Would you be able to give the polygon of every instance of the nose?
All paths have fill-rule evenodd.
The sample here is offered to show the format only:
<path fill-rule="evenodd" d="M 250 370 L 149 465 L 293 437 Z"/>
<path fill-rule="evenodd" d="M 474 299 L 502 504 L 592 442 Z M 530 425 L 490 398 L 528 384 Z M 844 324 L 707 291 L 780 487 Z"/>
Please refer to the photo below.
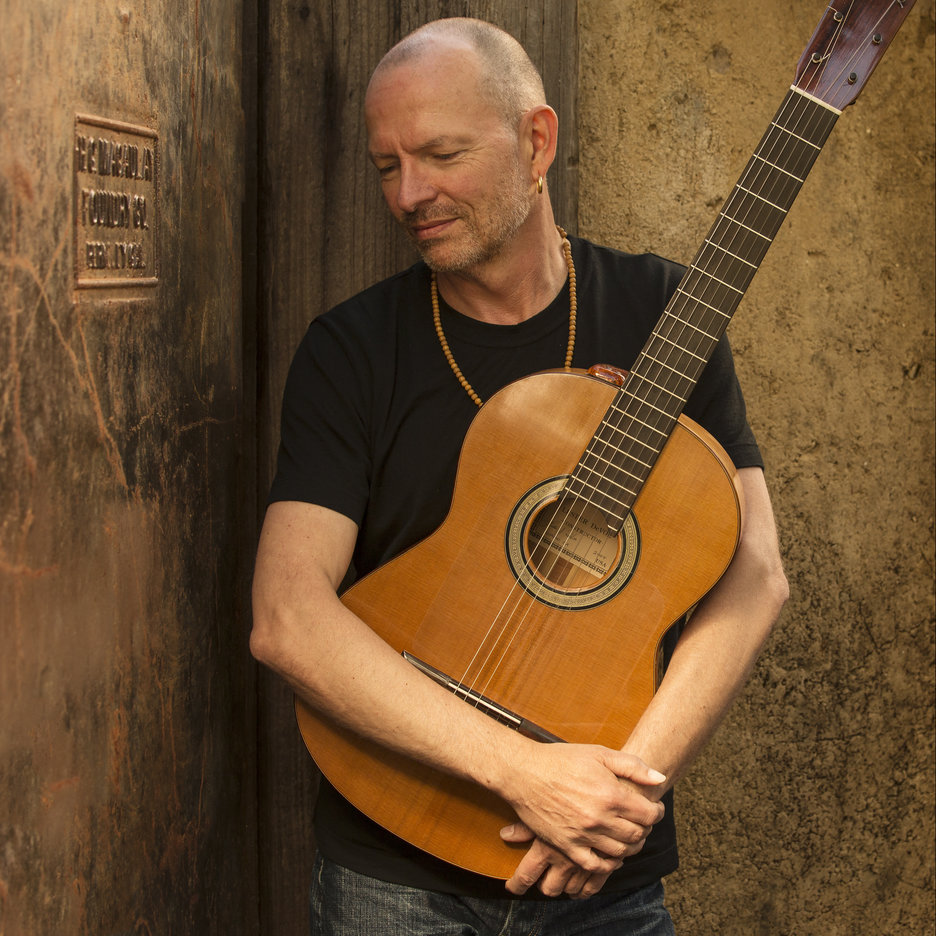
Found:
<path fill-rule="evenodd" d="M 426 168 L 416 162 L 407 162 L 400 165 L 395 196 L 395 200 L 400 211 L 404 213 L 411 213 L 424 203 L 432 201 L 436 197 L 437 191 Z"/>

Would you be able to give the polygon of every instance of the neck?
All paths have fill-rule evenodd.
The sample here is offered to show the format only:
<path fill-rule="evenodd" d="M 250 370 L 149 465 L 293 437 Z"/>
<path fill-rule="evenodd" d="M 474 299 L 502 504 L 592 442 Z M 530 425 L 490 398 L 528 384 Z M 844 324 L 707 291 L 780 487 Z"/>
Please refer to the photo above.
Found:
<path fill-rule="evenodd" d="M 439 273 L 437 279 L 439 292 L 449 306 L 464 315 L 493 324 L 516 324 L 530 318 L 549 305 L 563 287 L 568 274 L 561 238 L 549 214 L 548 225 L 537 225 L 534 231 L 522 233 L 497 257 L 477 268 L 455 273 Z"/>

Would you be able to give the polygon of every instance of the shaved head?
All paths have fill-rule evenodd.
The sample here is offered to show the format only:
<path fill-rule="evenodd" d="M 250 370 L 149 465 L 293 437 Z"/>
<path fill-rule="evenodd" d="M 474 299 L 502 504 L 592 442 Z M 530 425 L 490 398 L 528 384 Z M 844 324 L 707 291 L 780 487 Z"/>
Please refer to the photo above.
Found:
<path fill-rule="evenodd" d="M 468 18 L 449 18 L 430 22 L 406 36 L 385 55 L 375 70 L 370 82 L 389 69 L 427 56 L 443 47 L 453 48 L 462 45 L 476 53 L 480 67 L 480 90 L 511 127 L 516 127 L 524 114 L 533 107 L 546 103 L 542 78 L 519 42 L 506 32 L 484 21 Z"/>

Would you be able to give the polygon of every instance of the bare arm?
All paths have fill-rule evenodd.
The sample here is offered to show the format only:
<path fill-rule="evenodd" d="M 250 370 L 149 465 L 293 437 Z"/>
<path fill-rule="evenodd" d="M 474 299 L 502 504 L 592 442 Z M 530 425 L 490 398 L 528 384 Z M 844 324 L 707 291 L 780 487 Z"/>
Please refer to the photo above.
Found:
<path fill-rule="evenodd" d="M 620 783 L 620 776 L 647 783 L 660 780 L 633 756 L 592 745 L 552 745 L 533 742 L 491 720 L 418 673 L 337 599 L 336 590 L 350 561 L 357 533 L 356 524 L 340 514 L 307 503 L 285 502 L 270 506 L 261 535 L 253 587 L 254 621 L 250 647 L 255 657 L 281 675 L 309 705 L 358 733 L 440 769 L 481 784 L 508 800 L 526 824 L 572 862 L 600 873 L 617 867 L 630 844 L 643 841 L 650 826 L 662 816 L 662 807 L 639 793 L 636 786 Z"/>
<path fill-rule="evenodd" d="M 783 573 L 772 510 L 762 471 L 758 467 L 739 470 L 745 504 L 743 533 L 736 555 L 722 579 L 698 606 L 679 641 L 660 688 L 623 748 L 666 774 L 667 781 L 656 788 L 652 795 L 657 799 L 684 773 L 719 725 L 743 685 L 788 596 L 788 586 Z M 572 867 L 546 847 L 532 847 L 525 857 L 507 888 L 521 894 L 536 882 L 545 893 L 556 894 L 566 891 L 579 896 L 590 896 L 603 886 L 607 873 L 593 874 Z M 519 827 L 504 835 L 514 841 L 529 840 L 529 832 Z"/>
<path fill-rule="evenodd" d="M 667 775 L 667 782 L 658 790 L 661 796 L 689 766 L 712 735 L 747 680 L 756 659 L 780 613 L 789 593 L 781 562 L 773 514 L 763 474 L 758 467 L 738 471 L 744 493 L 744 525 L 738 551 L 725 575 L 696 609 L 678 643 L 663 683 L 624 747 L 628 751 L 651 758 Z"/>

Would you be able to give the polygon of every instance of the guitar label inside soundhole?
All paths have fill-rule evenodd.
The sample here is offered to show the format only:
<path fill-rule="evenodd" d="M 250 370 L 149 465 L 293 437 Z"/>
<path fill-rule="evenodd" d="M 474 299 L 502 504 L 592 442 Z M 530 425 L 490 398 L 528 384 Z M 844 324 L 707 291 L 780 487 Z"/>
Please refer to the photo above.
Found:
<path fill-rule="evenodd" d="M 508 563 L 521 586 L 538 601 L 551 606 L 571 610 L 590 608 L 609 600 L 624 587 L 635 569 L 639 556 L 639 529 L 633 513 L 627 518 L 619 536 L 610 531 L 601 510 L 563 491 L 567 476 L 545 480 L 528 491 L 513 510 L 506 530 L 505 545 Z"/>
<path fill-rule="evenodd" d="M 576 579 L 575 568 L 590 575 L 592 579 L 604 577 L 612 569 L 618 554 L 618 538 L 608 530 L 603 514 L 591 505 L 581 506 L 577 503 L 565 504 L 557 500 L 543 508 L 535 517 L 529 529 L 528 545 L 532 563 L 542 577 L 562 585 L 574 585 Z"/>

